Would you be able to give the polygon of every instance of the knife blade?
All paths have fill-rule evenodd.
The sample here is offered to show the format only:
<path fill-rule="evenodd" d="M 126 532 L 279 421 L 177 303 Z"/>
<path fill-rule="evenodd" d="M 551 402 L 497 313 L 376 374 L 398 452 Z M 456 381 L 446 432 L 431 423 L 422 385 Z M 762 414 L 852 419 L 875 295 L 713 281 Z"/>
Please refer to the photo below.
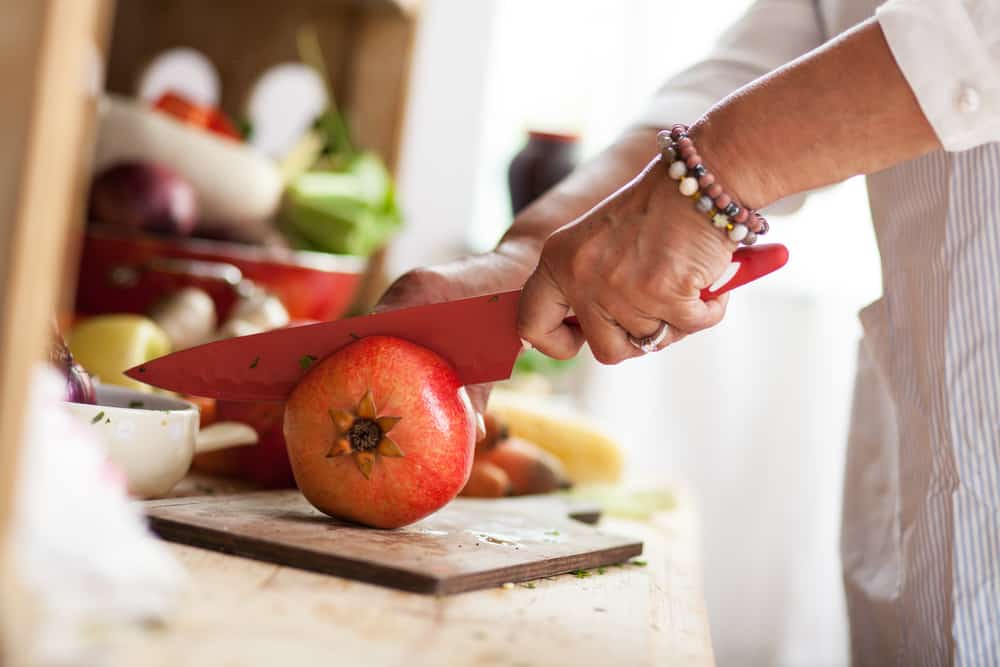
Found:
<path fill-rule="evenodd" d="M 516 359 L 522 348 L 516 325 L 520 289 L 493 294 L 405 308 L 340 320 L 292 327 L 219 341 L 179 351 L 139 365 L 124 372 L 127 376 L 150 385 L 186 394 L 235 401 L 283 401 L 312 364 L 354 341 L 369 335 L 396 336 L 433 350 L 452 365 L 463 383 L 469 385 L 501 380 L 510 377 Z M 780 268 L 787 262 L 788 253 L 783 245 L 771 244 L 738 249 L 733 256 L 733 262 L 716 283 L 701 292 L 702 299 L 710 299 Z"/>

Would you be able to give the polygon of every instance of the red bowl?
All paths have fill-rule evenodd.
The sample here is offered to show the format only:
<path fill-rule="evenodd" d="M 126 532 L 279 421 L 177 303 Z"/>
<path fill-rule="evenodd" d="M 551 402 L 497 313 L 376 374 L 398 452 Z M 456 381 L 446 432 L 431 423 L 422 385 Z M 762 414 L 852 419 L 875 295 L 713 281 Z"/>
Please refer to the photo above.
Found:
<path fill-rule="evenodd" d="M 173 239 L 143 236 L 124 236 L 100 227 L 91 227 L 87 231 L 83 245 L 76 301 L 77 312 L 88 314 L 119 312 L 145 312 L 155 301 L 179 287 L 194 286 L 204 289 L 212 296 L 222 322 L 237 299 L 240 279 L 248 279 L 272 292 L 282 301 L 293 319 L 329 320 L 342 317 L 353 301 L 366 268 L 366 260 L 359 257 L 262 247 L 200 239 Z"/>

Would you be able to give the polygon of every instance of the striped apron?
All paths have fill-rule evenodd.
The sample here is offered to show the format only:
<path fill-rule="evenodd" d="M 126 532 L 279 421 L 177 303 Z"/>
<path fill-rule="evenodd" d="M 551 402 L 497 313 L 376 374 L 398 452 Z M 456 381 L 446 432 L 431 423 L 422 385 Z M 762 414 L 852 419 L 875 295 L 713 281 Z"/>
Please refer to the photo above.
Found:
<path fill-rule="evenodd" d="M 884 297 L 861 312 L 865 335 L 860 347 L 845 486 L 841 549 L 855 665 L 1000 665 L 1000 144 L 988 144 L 963 153 L 935 153 L 869 177 L 869 192 L 883 266 Z"/>

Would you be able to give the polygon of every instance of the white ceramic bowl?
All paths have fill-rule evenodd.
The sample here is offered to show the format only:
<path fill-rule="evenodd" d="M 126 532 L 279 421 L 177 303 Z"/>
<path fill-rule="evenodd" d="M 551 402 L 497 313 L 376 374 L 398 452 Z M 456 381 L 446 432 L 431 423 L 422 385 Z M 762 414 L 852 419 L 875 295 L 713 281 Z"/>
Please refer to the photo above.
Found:
<path fill-rule="evenodd" d="M 130 494 L 142 498 L 164 497 L 187 473 L 195 453 L 235 446 L 256 444 L 258 434 L 244 424 L 218 423 L 199 431 L 200 414 L 196 406 L 186 401 L 117 386 L 97 384 L 96 389 L 97 405 L 64 402 L 73 414 L 90 428 L 95 429 L 111 461 L 126 474 Z"/>
<path fill-rule="evenodd" d="M 110 385 L 97 385 L 97 405 L 66 402 L 67 406 L 78 418 L 97 431 L 111 461 L 126 474 L 130 494 L 144 498 L 163 496 L 187 473 L 192 461 L 199 424 L 199 411 L 193 404 L 177 399 Z"/>

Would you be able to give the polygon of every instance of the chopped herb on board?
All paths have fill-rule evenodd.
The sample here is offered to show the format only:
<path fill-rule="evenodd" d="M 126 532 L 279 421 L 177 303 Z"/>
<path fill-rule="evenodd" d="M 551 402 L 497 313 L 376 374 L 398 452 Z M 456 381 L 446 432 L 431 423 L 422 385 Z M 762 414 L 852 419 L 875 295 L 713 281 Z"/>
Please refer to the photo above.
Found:
<path fill-rule="evenodd" d="M 300 358 L 299 362 L 300 368 L 304 371 L 308 369 L 317 359 L 315 356 L 307 354 Z"/>
<path fill-rule="evenodd" d="M 550 531 L 545 531 L 544 535 L 555 536 L 559 536 L 560 534 L 558 530 L 548 530 Z"/>
<path fill-rule="evenodd" d="M 598 575 L 602 575 L 605 574 L 606 570 L 606 568 L 604 567 L 598 567 L 597 570 Z"/>
<path fill-rule="evenodd" d="M 104 411 L 101 411 L 93 417 L 91 421 L 91 424 L 96 424 L 99 422 L 103 419 L 104 419 L 105 415 Z"/>
<path fill-rule="evenodd" d="M 528 589 L 534 589 L 536 588 L 536 584 L 529 582 L 521 584 L 522 587 Z"/>
<path fill-rule="evenodd" d="M 249 368 L 252 369 L 256 368 L 260 360 L 260 356 L 259 355 L 254 358 L 252 362 L 250 363 Z"/>
<path fill-rule="evenodd" d="M 570 572 L 570 573 L 577 578 L 586 578 L 591 576 L 590 570 L 581 569 L 577 569 Z"/>
<path fill-rule="evenodd" d="M 630 562 L 630 564 L 641 567 L 645 567 L 647 565 L 647 561 L 643 560 L 633 560 L 628 562 Z"/>
<path fill-rule="evenodd" d="M 144 406 L 144 402 L 142 401 L 130 401 L 128 407 L 134 409 L 139 408 L 143 408 Z"/>

